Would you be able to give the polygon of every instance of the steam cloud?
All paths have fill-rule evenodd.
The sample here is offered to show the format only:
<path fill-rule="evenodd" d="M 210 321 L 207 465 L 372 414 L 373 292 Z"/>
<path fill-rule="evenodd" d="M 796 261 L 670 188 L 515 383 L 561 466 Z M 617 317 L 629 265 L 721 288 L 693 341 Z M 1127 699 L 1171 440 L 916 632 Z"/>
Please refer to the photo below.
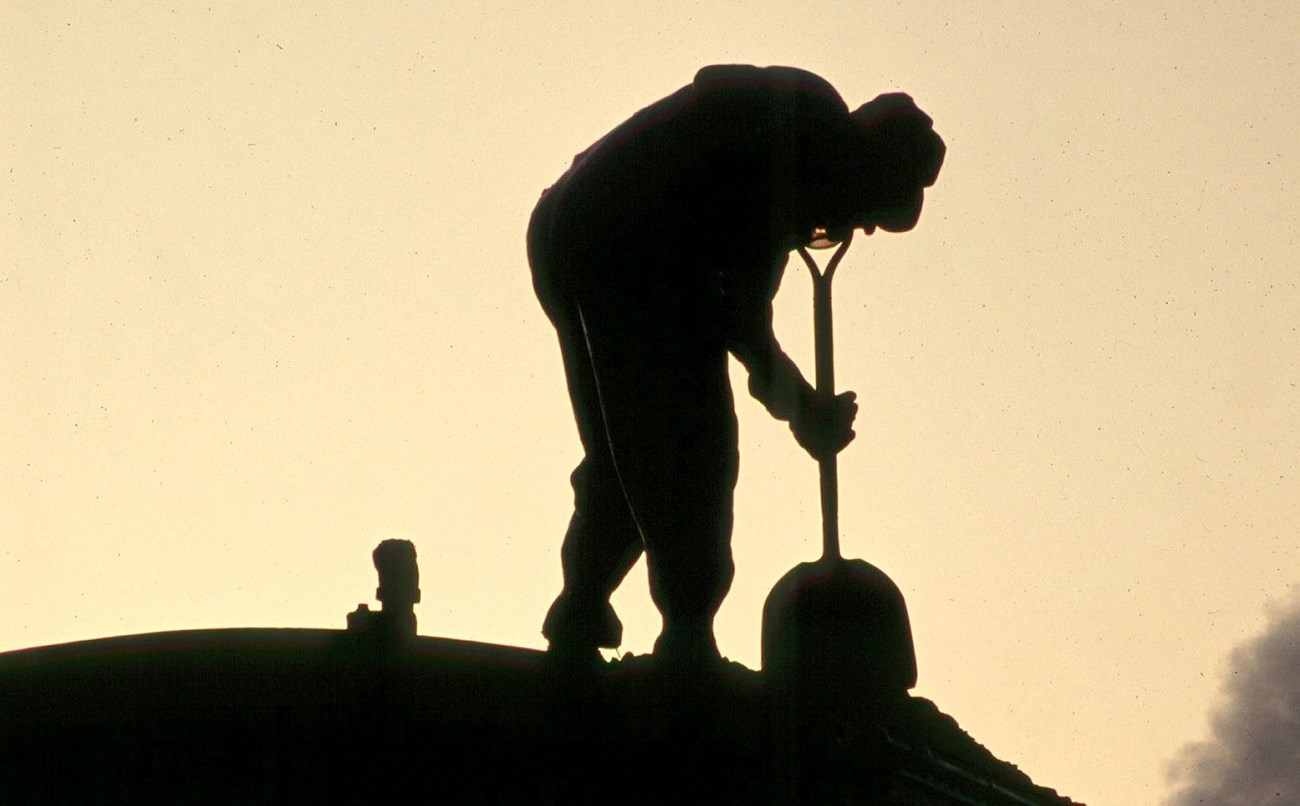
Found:
<path fill-rule="evenodd" d="M 1212 716 L 1212 740 L 1186 745 L 1169 767 L 1169 779 L 1175 790 L 1165 806 L 1258 806 L 1262 804 L 1300 804 L 1300 595 L 1271 614 L 1266 633 L 1237 648 L 1231 656 L 1229 676 L 1223 689 L 1228 701 Z"/>

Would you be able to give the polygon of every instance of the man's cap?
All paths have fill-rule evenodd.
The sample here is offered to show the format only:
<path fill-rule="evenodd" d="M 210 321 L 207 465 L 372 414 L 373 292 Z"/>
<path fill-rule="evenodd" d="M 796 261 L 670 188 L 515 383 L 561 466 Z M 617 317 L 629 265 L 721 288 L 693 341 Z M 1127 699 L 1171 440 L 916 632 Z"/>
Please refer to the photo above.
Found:
<path fill-rule="evenodd" d="M 859 155 L 864 185 L 870 188 L 868 207 L 889 213 L 884 220 L 887 229 L 910 229 L 919 214 L 924 189 L 935 183 L 946 152 L 944 141 L 934 132 L 932 119 L 918 107 L 908 94 L 886 92 L 850 113 L 859 133 Z"/>
<path fill-rule="evenodd" d="M 933 120 L 917 106 L 911 97 L 904 93 L 886 93 L 861 106 L 851 114 L 861 137 L 862 154 L 870 166 L 893 169 L 886 172 L 915 187 L 929 187 L 936 181 L 946 150 L 945 142 L 933 131 Z"/>

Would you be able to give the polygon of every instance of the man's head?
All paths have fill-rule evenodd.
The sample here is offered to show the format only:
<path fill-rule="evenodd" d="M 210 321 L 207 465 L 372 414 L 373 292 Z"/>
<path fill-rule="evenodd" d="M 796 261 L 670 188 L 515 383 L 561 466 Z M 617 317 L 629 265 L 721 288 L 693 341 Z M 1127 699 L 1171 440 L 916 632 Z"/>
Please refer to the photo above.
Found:
<path fill-rule="evenodd" d="M 909 95 L 901 93 L 888 93 L 879 96 L 850 113 L 859 131 L 859 157 L 862 171 L 856 183 L 860 194 L 854 201 L 857 219 L 855 224 L 869 232 L 876 227 L 892 232 L 903 232 L 914 228 L 920 214 L 925 188 L 934 185 L 946 151 L 943 140 L 934 132 L 932 119 L 917 107 Z"/>

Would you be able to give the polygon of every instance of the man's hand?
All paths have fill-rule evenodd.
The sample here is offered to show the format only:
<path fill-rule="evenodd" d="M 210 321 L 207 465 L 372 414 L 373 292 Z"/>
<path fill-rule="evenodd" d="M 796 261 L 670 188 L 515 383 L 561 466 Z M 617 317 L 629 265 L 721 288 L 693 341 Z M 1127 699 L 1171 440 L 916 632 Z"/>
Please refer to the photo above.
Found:
<path fill-rule="evenodd" d="M 798 443 L 811 455 L 820 461 L 835 456 L 855 438 L 852 427 L 858 408 L 855 392 L 845 392 L 829 399 L 814 394 L 808 397 L 790 422 L 790 427 Z"/>

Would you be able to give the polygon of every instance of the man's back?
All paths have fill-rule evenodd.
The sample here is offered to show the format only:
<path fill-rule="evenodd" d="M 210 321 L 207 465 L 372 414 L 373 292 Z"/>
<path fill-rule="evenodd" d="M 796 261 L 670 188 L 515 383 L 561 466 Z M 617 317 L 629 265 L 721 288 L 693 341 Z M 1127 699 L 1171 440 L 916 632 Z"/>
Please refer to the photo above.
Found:
<path fill-rule="evenodd" d="M 849 159 L 854 133 L 846 105 L 831 86 L 810 72 L 784 67 L 714 66 L 702 69 L 691 84 L 642 110 L 576 157 L 573 166 L 556 184 L 556 236 L 579 251 L 635 248 L 661 259 L 688 255 L 706 241 L 743 245 L 747 252 L 760 243 L 764 251 L 789 250 L 781 242 L 808 225 L 806 209 L 819 207 Z"/>

